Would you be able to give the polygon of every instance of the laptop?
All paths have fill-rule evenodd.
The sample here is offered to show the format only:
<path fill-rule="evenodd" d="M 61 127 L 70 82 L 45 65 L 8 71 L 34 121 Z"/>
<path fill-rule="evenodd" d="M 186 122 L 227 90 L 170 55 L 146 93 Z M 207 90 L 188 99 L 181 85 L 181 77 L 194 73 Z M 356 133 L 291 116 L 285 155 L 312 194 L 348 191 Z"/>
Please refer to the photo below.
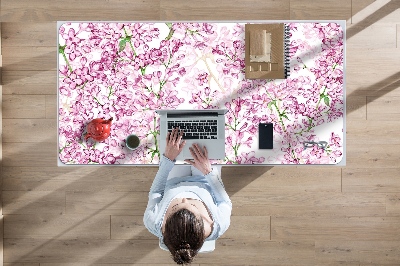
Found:
<path fill-rule="evenodd" d="M 186 140 L 186 145 L 176 159 L 178 160 L 193 159 L 189 149 L 192 145 L 194 143 L 198 144 L 201 148 L 206 147 L 208 152 L 209 159 L 224 159 L 225 155 L 225 117 L 226 109 L 208 109 L 204 110 L 159 110 L 155 111 L 160 115 L 160 151 L 162 154 L 165 150 L 167 133 L 176 127 L 185 132 L 182 139 Z"/>

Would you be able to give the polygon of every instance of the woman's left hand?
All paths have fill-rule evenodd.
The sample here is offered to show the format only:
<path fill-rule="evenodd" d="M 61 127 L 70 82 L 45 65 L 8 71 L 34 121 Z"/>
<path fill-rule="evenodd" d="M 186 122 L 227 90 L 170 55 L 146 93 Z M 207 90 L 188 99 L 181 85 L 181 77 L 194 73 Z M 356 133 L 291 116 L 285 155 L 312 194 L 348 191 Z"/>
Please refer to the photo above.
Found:
<path fill-rule="evenodd" d="M 181 131 L 177 128 L 173 128 L 172 132 L 168 132 L 166 140 L 166 147 L 164 155 L 165 156 L 172 161 L 174 161 L 178 155 L 179 155 L 183 148 L 186 143 L 186 140 L 182 141 L 183 131 Z"/>
<path fill-rule="evenodd" d="M 208 152 L 205 146 L 204 147 L 204 151 L 197 145 L 199 144 L 194 144 L 189 148 L 192 156 L 193 160 L 186 159 L 185 161 L 193 166 L 203 173 L 205 175 L 206 175 L 211 172 L 212 169 L 211 164 L 208 158 Z"/>

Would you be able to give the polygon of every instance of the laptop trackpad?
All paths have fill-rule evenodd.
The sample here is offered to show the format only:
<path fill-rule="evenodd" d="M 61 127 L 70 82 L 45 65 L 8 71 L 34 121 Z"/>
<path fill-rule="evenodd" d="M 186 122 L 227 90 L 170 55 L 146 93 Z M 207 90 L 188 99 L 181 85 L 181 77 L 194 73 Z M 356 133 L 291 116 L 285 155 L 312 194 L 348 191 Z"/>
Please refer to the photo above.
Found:
<path fill-rule="evenodd" d="M 210 159 L 224 159 L 225 149 L 223 141 L 222 143 L 216 140 L 196 140 L 198 141 L 188 140 L 186 144 L 179 157 L 178 155 L 179 160 L 180 159 L 193 159 L 193 158 L 189 149 L 189 147 L 192 147 L 193 143 L 195 143 L 200 147 L 201 151 L 205 152 L 204 151 L 204 146 L 206 146 L 208 152 L 209 158 Z"/>
<path fill-rule="evenodd" d="M 193 159 L 193 156 L 192 156 L 189 148 L 192 147 L 193 143 L 194 143 L 198 144 L 202 151 L 204 151 L 203 147 L 206 146 L 206 147 L 210 146 L 205 144 L 200 140 L 196 140 L 196 141 L 191 140 L 187 140 L 186 144 L 181 153 L 178 157 L 178 158 L 183 160 L 186 159 Z"/>
<path fill-rule="evenodd" d="M 181 154 L 182 155 L 178 157 L 181 157 L 182 160 L 187 159 L 191 159 L 193 158 L 190 152 L 189 147 L 190 146 L 185 146 Z"/>

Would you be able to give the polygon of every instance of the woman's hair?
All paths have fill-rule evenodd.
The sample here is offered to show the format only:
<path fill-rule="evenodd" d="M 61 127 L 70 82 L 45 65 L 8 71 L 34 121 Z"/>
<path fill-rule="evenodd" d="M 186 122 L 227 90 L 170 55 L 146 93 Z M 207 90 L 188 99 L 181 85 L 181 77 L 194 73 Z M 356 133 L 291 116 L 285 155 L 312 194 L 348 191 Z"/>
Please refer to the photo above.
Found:
<path fill-rule="evenodd" d="M 201 218 L 197 218 L 193 213 L 188 210 L 183 208 L 174 213 L 167 218 L 163 235 L 165 245 L 167 246 L 172 255 L 174 261 L 178 264 L 184 264 L 191 263 L 204 243 L 205 238 L 205 234 L 203 221 Z"/>

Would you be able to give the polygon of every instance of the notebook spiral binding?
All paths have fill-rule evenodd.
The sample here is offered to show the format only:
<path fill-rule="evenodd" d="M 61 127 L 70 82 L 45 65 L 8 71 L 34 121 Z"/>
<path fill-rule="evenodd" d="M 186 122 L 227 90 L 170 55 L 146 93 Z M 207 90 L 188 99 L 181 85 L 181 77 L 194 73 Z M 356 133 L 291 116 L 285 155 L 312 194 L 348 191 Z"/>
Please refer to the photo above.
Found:
<path fill-rule="evenodd" d="M 284 30 L 284 65 L 285 80 L 290 74 L 290 36 L 289 27 L 286 23 L 285 25 Z"/>

